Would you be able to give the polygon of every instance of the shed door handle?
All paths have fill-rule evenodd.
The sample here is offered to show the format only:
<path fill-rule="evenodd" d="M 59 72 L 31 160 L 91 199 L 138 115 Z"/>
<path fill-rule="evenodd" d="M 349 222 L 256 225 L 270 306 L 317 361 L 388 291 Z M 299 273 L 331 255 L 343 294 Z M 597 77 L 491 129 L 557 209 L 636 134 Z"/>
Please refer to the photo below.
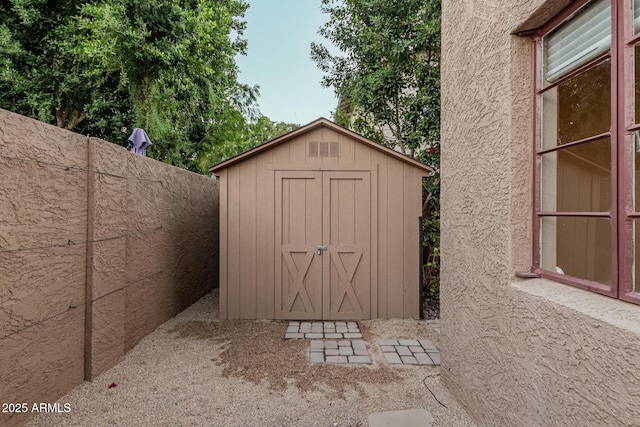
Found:
<path fill-rule="evenodd" d="M 321 253 L 322 251 L 326 251 L 327 250 L 327 246 L 317 246 L 317 255 L 321 255 Z"/>

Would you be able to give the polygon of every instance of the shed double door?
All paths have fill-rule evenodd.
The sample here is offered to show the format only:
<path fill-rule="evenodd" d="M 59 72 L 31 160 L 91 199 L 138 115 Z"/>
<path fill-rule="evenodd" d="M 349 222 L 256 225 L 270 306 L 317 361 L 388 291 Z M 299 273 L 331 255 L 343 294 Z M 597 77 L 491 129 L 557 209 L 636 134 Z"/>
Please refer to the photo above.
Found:
<path fill-rule="evenodd" d="M 370 318 L 371 282 L 371 172 L 286 171 L 276 171 L 275 178 L 276 190 L 275 194 L 276 282 L 276 317 L 283 319 L 308 319 L 353 320 Z"/>

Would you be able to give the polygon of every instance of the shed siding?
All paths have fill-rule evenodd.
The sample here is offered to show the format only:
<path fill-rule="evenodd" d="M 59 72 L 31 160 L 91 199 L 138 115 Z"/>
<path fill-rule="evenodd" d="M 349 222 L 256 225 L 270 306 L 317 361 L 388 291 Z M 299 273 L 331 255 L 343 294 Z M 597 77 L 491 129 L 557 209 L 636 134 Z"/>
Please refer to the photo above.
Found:
<path fill-rule="evenodd" d="M 220 230 L 220 318 L 236 319 L 275 318 L 277 314 L 275 292 L 276 245 L 275 224 L 275 170 L 362 170 L 371 172 L 372 237 L 371 265 L 377 265 L 376 270 L 371 272 L 371 318 L 418 318 L 419 308 L 418 218 L 421 214 L 421 190 L 423 171 L 357 141 L 332 129 L 321 126 L 221 170 Z M 339 157 L 309 157 L 309 143 L 313 141 L 339 142 Z"/>
<path fill-rule="evenodd" d="M 260 155 L 255 157 L 257 170 L 256 177 L 256 186 L 257 190 L 256 197 L 256 221 L 257 241 L 256 248 L 257 252 L 256 290 L 257 299 L 256 304 L 256 318 L 274 318 L 274 285 L 273 281 L 275 264 L 274 243 L 274 197 L 267 197 L 273 189 L 274 177 L 273 172 L 268 170 L 268 165 L 273 163 L 274 155 L 273 150 L 269 150 Z"/>
<path fill-rule="evenodd" d="M 387 247 L 388 271 L 388 279 L 386 300 L 387 302 L 387 316 L 390 318 L 402 318 L 404 314 L 403 310 L 404 298 L 404 264 L 403 260 L 404 256 L 404 246 L 403 242 L 404 224 L 404 205 L 403 182 L 404 184 L 403 165 L 399 162 L 390 160 L 387 167 L 388 173 L 388 203 L 387 207 L 388 213 L 388 221 L 382 226 L 387 228 L 388 243 Z"/>
<path fill-rule="evenodd" d="M 223 170 L 220 174 L 220 179 L 219 188 L 220 192 L 219 209 L 220 226 L 219 237 L 219 297 L 220 301 L 219 306 L 220 313 L 219 314 L 221 319 L 229 318 L 227 307 L 228 303 L 228 252 L 229 248 L 228 239 L 228 193 L 227 189 L 228 185 L 228 170 Z"/>
<path fill-rule="evenodd" d="M 232 168 L 228 171 L 228 219 L 228 237 L 229 243 L 228 248 L 228 284 L 227 288 L 228 300 L 228 314 L 229 318 L 239 318 L 240 293 L 239 272 L 240 253 L 239 249 L 240 231 L 240 214 L 239 191 L 240 177 L 239 172 L 240 166 Z M 242 254 L 243 258 L 248 254 Z"/>
<path fill-rule="evenodd" d="M 239 306 L 240 318 L 248 318 L 255 317 L 257 312 L 257 278 L 256 271 L 258 254 L 257 247 L 257 235 L 256 231 L 257 219 L 257 205 L 258 201 L 256 196 L 257 182 L 257 169 L 256 158 L 252 157 L 239 164 L 240 183 L 239 188 L 239 205 L 240 237 L 239 241 L 240 267 L 239 276 L 240 302 Z"/>
<path fill-rule="evenodd" d="M 378 317 L 383 318 L 389 318 L 389 312 L 387 307 L 388 299 L 388 265 L 389 261 L 388 256 L 389 243 L 388 234 L 388 223 L 389 215 L 388 208 L 389 204 L 388 191 L 388 156 L 380 152 L 372 152 L 372 163 L 378 164 L 378 246 L 377 251 L 378 255 L 377 266 L 378 273 L 377 294 Z"/>

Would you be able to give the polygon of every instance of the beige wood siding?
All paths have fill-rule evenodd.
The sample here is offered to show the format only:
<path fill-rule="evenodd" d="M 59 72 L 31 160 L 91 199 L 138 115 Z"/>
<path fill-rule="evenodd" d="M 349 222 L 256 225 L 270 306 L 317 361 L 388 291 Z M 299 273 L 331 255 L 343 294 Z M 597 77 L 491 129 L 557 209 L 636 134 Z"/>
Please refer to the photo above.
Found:
<path fill-rule="evenodd" d="M 331 127 L 319 126 L 220 170 L 220 317 L 232 319 L 275 318 L 417 318 L 419 311 L 419 255 L 418 218 L 421 214 L 421 178 L 429 173 L 392 155 L 373 148 Z M 302 277 L 310 300 L 296 292 L 301 277 L 293 279 L 289 269 L 309 268 L 307 274 L 320 267 L 328 278 L 321 281 L 316 277 Z M 341 246 L 343 266 L 330 262 L 331 254 L 313 255 L 310 264 L 306 264 L 308 253 L 319 244 Z M 339 283 L 341 273 L 343 282 L 352 280 L 354 294 L 341 295 L 331 283 Z M 335 207 L 327 207 L 329 213 L 322 213 L 328 197 L 342 197 Z M 331 221 L 346 225 L 331 224 L 330 235 L 322 236 L 323 224 Z M 349 260 L 354 256 L 361 257 L 354 271 L 349 271 Z M 320 182 L 320 189 L 328 185 L 328 196 L 307 182 Z M 315 306 L 309 315 L 305 315 L 305 301 Z M 321 238 L 314 238 L 312 229 L 320 231 Z M 345 178 L 344 182 L 331 182 L 338 177 Z M 292 179 L 309 175 L 310 179 Z M 339 243 L 322 243 L 328 239 Z M 367 223 L 367 232 L 361 227 Z"/>
<path fill-rule="evenodd" d="M 370 302 L 373 289 L 371 280 L 375 267 L 371 262 L 371 246 L 372 236 L 377 234 L 377 227 L 372 227 L 371 218 L 372 207 L 371 202 L 371 173 L 358 171 L 340 172 L 322 172 L 323 179 L 322 218 L 323 245 L 327 245 L 327 252 L 323 255 L 323 319 L 370 319 Z"/>
<path fill-rule="evenodd" d="M 275 178 L 275 257 L 276 261 L 275 288 L 276 318 L 301 319 L 322 319 L 322 258 L 316 255 L 316 248 L 322 241 L 322 174 L 315 171 L 277 171 Z"/>

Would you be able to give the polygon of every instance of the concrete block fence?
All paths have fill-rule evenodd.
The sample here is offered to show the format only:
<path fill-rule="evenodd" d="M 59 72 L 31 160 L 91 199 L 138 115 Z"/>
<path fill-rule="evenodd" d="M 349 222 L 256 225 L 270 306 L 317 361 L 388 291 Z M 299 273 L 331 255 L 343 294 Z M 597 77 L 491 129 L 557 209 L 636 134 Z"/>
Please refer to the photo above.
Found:
<path fill-rule="evenodd" d="M 0 109 L 0 403 L 29 403 L 52 402 L 85 380 L 92 380 L 115 364 L 147 334 L 194 302 L 217 284 L 218 218 L 218 188 L 216 180 L 127 152 L 125 148 L 94 138 L 89 138 Z M 32 415 L 0 413 L 0 425 L 21 425 Z"/>

